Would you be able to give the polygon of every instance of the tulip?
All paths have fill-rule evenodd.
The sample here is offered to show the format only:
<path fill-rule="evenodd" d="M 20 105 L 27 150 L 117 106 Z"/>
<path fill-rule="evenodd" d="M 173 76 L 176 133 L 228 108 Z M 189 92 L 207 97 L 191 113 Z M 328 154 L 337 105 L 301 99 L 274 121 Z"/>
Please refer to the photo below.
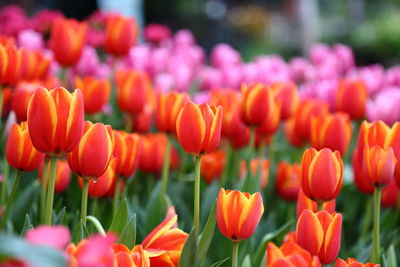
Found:
<path fill-rule="evenodd" d="M 314 267 L 320 267 L 321 265 L 320 261 L 317 256 L 312 256 L 309 252 L 293 242 L 286 242 L 279 248 L 270 241 L 267 245 L 267 252 L 266 250 L 267 259 L 265 267 L 295 266 Z"/>
<path fill-rule="evenodd" d="M 32 228 L 27 231 L 25 237 L 26 241 L 31 244 L 50 247 L 56 249 L 63 252 L 67 245 L 70 241 L 71 237 L 69 230 L 66 226 L 37 226 L 39 227 Z"/>
<path fill-rule="evenodd" d="M 27 119 L 27 111 L 29 102 L 31 97 L 39 86 L 38 84 L 34 83 L 20 82 L 16 87 L 12 95 L 11 100 L 11 108 L 15 113 L 18 121 L 26 121 Z"/>
<path fill-rule="evenodd" d="M 353 174 L 354 182 L 358 190 L 366 194 L 372 194 L 374 191 L 374 186 L 370 184 L 366 178 L 365 174 L 364 176 L 362 161 L 360 165 L 360 163 L 358 160 L 359 156 L 358 155 L 359 151 L 358 150 L 354 150 L 352 158 L 352 162 Z"/>
<path fill-rule="evenodd" d="M 385 138 L 381 136 L 381 142 L 384 142 L 384 144 L 380 146 L 387 148 L 392 146 L 393 150 L 393 151 L 397 159 L 400 159 L 400 123 L 396 122 L 392 127 L 391 129 L 387 126 L 384 128 L 388 130 L 386 133 Z M 382 121 L 381 124 L 383 124 Z"/>
<path fill-rule="evenodd" d="M 115 267 L 149 267 L 150 265 L 150 260 L 149 255 L 151 254 L 144 250 L 144 249 L 142 245 L 137 245 L 131 250 L 129 250 L 126 246 L 122 244 L 118 244 L 114 243 L 112 246 L 114 254 L 114 259 Z"/>
<path fill-rule="evenodd" d="M 65 160 L 59 160 L 57 161 L 56 170 L 56 176 L 55 187 L 54 189 L 55 193 L 60 193 L 64 192 L 67 188 L 70 182 L 71 176 L 71 171 L 69 167 L 68 162 Z M 46 170 L 44 170 L 45 168 L 45 164 L 41 164 L 39 168 L 38 177 L 39 177 L 39 181 L 42 185 L 43 179 L 46 180 L 46 184 L 45 188 L 47 188 L 48 182 L 48 177 L 44 177 L 44 176 L 49 174 L 50 169 L 48 168 L 50 167 L 47 163 Z"/>
<path fill-rule="evenodd" d="M 7 141 L 6 148 L 6 159 L 8 163 L 14 168 L 21 171 L 31 171 L 37 169 L 42 161 L 43 161 L 44 155 L 36 150 L 32 144 L 31 140 L 29 136 L 28 127 L 26 122 L 22 122 L 20 125 L 16 124 L 13 124 Z"/>
<path fill-rule="evenodd" d="M 240 179 L 247 179 L 247 177 L 255 177 L 258 173 L 260 177 L 260 188 L 264 190 L 268 184 L 270 168 L 270 163 L 269 159 L 261 159 L 263 160 L 257 159 L 252 159 L 250 163 L 251 176 L 247 175 L 247 167 L 245 166 L 245 162 L 242 162 L 241 166 L 240 167 Z"/>
<path fill-rule="evenodd" d="M 107 52 L 118 57 L 127 55 L 130 49 L 136 41 L 138 33 L 138 26 L 133 18 L 127 17 L 120 15 L 112 15 L 107 19 L 105 48 Z"/>
<path fill-rule="evenodd" d="M 42 53 L 35 51 L 24 49 L 22 49 L 21 54 L 21 79 L 27 81 L 41 80 L 47 77 L 50 67 L 50 59 L 46 58 Z"/>
<path fill-rule="evenodd" d="M 29 134 L 32 140 L 34 147 L 39 151 L 53 156 L 60 155 L 71 152 L 78 144 L 82 136 L 83 132 L 84 105 L 81 90 L 76 90 L 71 94 L 65 88 L 60 87 L 49 91 L 43 88 L 37 89 L 31 98 L 28 107 L 28 124 Z"/>
<path fill-rule="evenodd" d="M 308 198 L 300 188 L 297 199 L 296 216 L 298 219 L 303 211 L 303 210 L 308 209 L 313 211 L 314 212 L 318 212 L 319 208 L 318 203 Z M 336 206 L 336 201 L 334 198 L 333 200 L 323 203 L 323 204 L 320 208 L 321 210 L 325 210 L 331 213 L 335 212 Z"/>
<path fill-rule="evenodd" d="M 84 179 L 84 184 L 82 192 L 81 219 L 84 225 L 86 224 L 87 203 L 89 182 L 90 179 L 97 178 L 101 176 L 106 170 L 111 159 L 114 147 L 114 135 L 112 131 L 111 126 L 100 123 L 93 124 L 86 120 L 84 130 L 84 134 L 79 144 L 68 156 L 68 163 L 72 171 Z"/>
<path fill-rule="evenodd" d="M 278 163 L 277 171 L 275 189 L 280 197 L 287 201 L 296 201 L 299 193 L 300 188 L 301 166 L 298 164 L 290 164 L 284 161 Z"/>
<path fill-rule="evenodd" d="M 393 178 L 390 183 L 382 190 L 381 205 L 382 207 L 387 208 L 392 208 L 394 209 L 398 207 L 400 203 L 399 200 L 400 195 L 399 193 L 399 189 L 396 184 L 396 182 Z"/>
<path fill-rule="evenodd" d="M 21 52 L 12 44 L 0 44 L 0 60 L 1 64 L 0 77 L 0 85 L 15 85 L 19 78 L 21 70 Z"/>
<path fill-rule="evenodd" d="M 81 23 L 73 19 L 65 19 L 61 18 L 55 20 L 53 24 L 50 38 L 49 42 L 55 58 L 59 64 L 65 67 L 73 66 L 77 63 L 81 56 L 82 51 L 86 38 L 86 31 L 87 27 L 85 23 Z"/>
<path fill-rule="evenodd" d="M 336 109 L 339 111 L 347 112 L 352 119 L 361 119 L 365 114 L 366 101 L 368 96 L 366 88 L 364 84 L 361 80 L 343 80 L 340 84 L 336 94 Z"/>
<path fill-rule="evenodd" d="M 141 133 L 146 133 L 150 131 L 152 126 L 153 114 L 153 109 L 151 105 L 147 104 L 144 108 L 142 112 L 132 119 L 132 129 L 128 129 L 128 131 L 131 131 Z M 128 124 L 129 126 L 129 121 Z"/>
<path fill-rule="evenodd" d="M 311 146 L 319 150 L 323 148 L 329 148 L 334 151 L 336 150 L 340 152 L 341 156 L 345 154 L 350 143 L 351 139 L 352 128 L 351 121 L 347 114 L 343 113 L 334 113 L 334 114 L 318 116 L 313 118 L 311 122 Z"/>
<path fill-rule="evenodd" d="M 144 32 L 145 39 L 151 43 L 158 44 L 160 44 L 162 41 L 170 39 L 171 35 L 171 31 L 169 27 L 165 25 L 161 24 L 150 24 L 145 27 Z"/>
<path fill-rule="evenodd" d="M 255 230 L 260 220 L 264 210 L 264 208 L 261 194 L 258 192 L 252 195 L 246 192 L 242 192 L 234 190 L 225 190 L 221 188 L 218 195 L 217 202 L 217 208 L 216 212 L 217 216 L 217 223 L 221 233 L 232 241 L 233 246 L 232 259 L 232 266 L 237 267 L 238 247 L 239 242 L 250 237 Z"/>
<path fill-rule="evenodd" d="M 295 117 L 291 117 L 291 118 L 287 120 L 284 126 L 284 132 L 287 140 L 292 146 L 297 147 L 302 147 L 305 141 L 302 136 L 301 136 L 297 133 L 295 128 L 296 124 L 296 122 Z"/>
<path fill-rule="evenodd" d="M 303 155 L 302 162 L 302 168 L 301 187 L 307 197 L 320 203 L 332 200 L 336 198 L 340 192 L 343 181 L 343 162 L 338 151 L 333 152 L 329 149 L 325 148 L 319 151 L 312 148 L 306 150 Z"/>
<path fill-rule="evenodd" d="M 359 262 L 356 259 L 352 258 L 347 258 L 347 259 L 345 262 L 343 259 L 339 258 L 335 261 L 334 267 L 378 267 L 382 266 L 380 264 L 368 263 L 363 264 Z"/>
<path fill-rule="evenodd" d="M 296 230 L 296 241 L 300 246 L 308 251 L 313 255 L 317 255 L 323 264 L 331 264 L 339 254 L 342 228 L 342 214 L 338 213 L 330 213 L 324 210 L 315 213 L 307 209 L 303 211 L 298 220 Z"/>
<path fill-rule="evenodd" d="M 130 70 L 120 70 L 116 72 L 117 95 L 117 103 L 120 109 L 134 117 L 142 112 L 145 106 L 148 101 L 148 95 L 151 90 L 151 86 L 149 78 L 146 73 Z"/>
<path fill-rule="evenodd" d="M 280 112 L 281 106 L 280 108 L 280 103 L 274 103 L 273 106 L 274 106 L 273 111 L 268 118 L 265 119 L 261 126 L 256 129 L 256 133 L 259 135 L 266 136 L 271 136 L 277 132 L 279 128 L 280 118 Z"/>
<path fill-rule="evenodd" d="M 275 100 L 280 106 L 280 119 L 282 120 L 286 120 L 292 116 L 295 112 L 300 102 L 296 84 L 292 82 L 288 82 L 284 83 L 283 82 L 279 82 L 272 85 L 272 88 L 275 93 Z"/>
<path fill-rule="evenodd" d="M 189 101 L 189 96 L 185 93 L 170 92 L 166 93 L 161 93 L 157 99 L 157 107 L 155 110 L 155 115 L 156 119 L 155 121 L 157 129 L 164 132 L 174 134 L 176 131 L 176 122 L 178 114 L 186 102 Z"/>
<path fill-rule="evenodd" d="M 75 77 L 75 87 L 80 89 L 82 91 L 84 102 L 84 106 L 85 112 L 89 114 L 93 114 L 101 111 L 106 103 L 108 102 L 110 96 L 111 90 L 110 82 L 106 79 L 97 79 L 90 76 L 83 78 Z"/>
<path fill-rule="evenodd" d="M 218 150 L 212 152 L 202 157 L 201 166 L 201 177 L 209 184 L 213 182 L 215 178 L 219 179 L 221 178 L 223 170 L 224 170 L 226 158 L 225 153 L 223 150 L 218 149 Z"/>

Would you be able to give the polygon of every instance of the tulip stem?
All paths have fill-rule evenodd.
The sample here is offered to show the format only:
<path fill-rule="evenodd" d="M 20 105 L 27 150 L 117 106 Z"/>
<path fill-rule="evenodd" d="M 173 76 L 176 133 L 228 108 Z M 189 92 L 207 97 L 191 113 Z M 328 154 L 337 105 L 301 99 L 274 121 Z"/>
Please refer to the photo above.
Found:
<path fill-rule="evenodd" d="M 50 170 L 49 183 L 47 187 L 47 197 L 46 201 L 47 201 L 45 217 L 45 221 L 44 223 L 48 225 L 51 225 L 52 221 L 53 203 L 54 199 L 54 192 L 56 177 L 56 175 L 57 157 L 51 157 L 50 162 Z"/>
<path fill-rule="evenodd" d="M 114 193 L 113 204 L 113 217 L 116 213 L 119 205 L 120 192 L 120 188 L 121 178 L 118 176 L 115 177 L 116 181 Z"/>
<path fill-rule="evenodd" d="M 196 240 L 198 240 L 199 231 L 199 227 L 200 197 L 200 173 L 201 159 L 200 155 L 195 158 L 195 178 L 194 197 L 194 225 Z"/>
<path fill-rule="evenodd" d="M 372 210 L 372 198 L 369 196 L 367 201 L 364 219 L 363 221 L 363 225 L 361 234 L 361 238 L 362 238 L 366 235 L 370 228 L 372 216 L 371 212 Z"/>
<path fill-rule="evenodd" d="M 374 209 L 373 228 L 372 245 L 371 262 L 376 263 L 376 264 L 380 263 L 380 215 L 381 195 L 381 189 L 377 187 L 376 187 L 374 191 Z"/>
<path fill-rule="evenodd" d="M 11 209 L 16 192 L 20 181 L 21 172 L 18 170 L 17 170 L 15 178 L 13 184 L 12 190 L 8 198 L 5 211 L 4 213 L 0 227 L 1 230 L 3 230 L 6 224 L 7 220 L 7 218 Z"/>
<path fill-rule="evenodd" d="M 170 158 L 171 142 L 170 137 L 168 134 L 167 139 L 166 147 L 163 165 L 162 170 L 161 187 L 160 192 L 160 196 L 161 206 L 164 199 L 164 197 L 167 191 L 169 175 Z"/>
<path fill-rule="evenodd" d="M 49 175 L 48 170 L 50 161 L 47 157 L 45 160 L 43 172 L 41 187 L 41 191 L 40 208 L 40 216 L 41 216 L 40 220 L 43 224 L 45 219 L 46 197 L 47 199 L 46 191 L 48 184 L 49 179 Z"/>
<path fill-rule="evenodd" d="M 3 166 L 3 178 L 1 190 L 0 209 L 2 205 L 5 204 L 6 200 L 7 190 L 7 183 L 9 172 L 9 167 L 8 163 L 6 159 L 6 157 L 4 157 Z"/>
<path fill-rule="evenodd" d="M 84 226 L 86 226 L 86 222 L 87 216 L 86 218 L 87 212 L 88 192 L 89 186 L 89 179 L 85 178 L 83 178 L 83 187 L 82 192 L 81 209 L 81 220 Z"/>
<path fill-rule="evenodd" d="M 238 251 L 239 243 L 237 242 L 232 242 L 232 267 L 237 267 L 238 265 Z"/>
<path fill-rule="evenodd" d="M 246 161 L 246 167 L 247 175 L 246 179 L 251 179 L 252 175 L 251 168 L 251 161 L 253 157 L 255 142 L 255 128 L 250 128 L 250 139 L 248 147 L 248 153 Z"/>

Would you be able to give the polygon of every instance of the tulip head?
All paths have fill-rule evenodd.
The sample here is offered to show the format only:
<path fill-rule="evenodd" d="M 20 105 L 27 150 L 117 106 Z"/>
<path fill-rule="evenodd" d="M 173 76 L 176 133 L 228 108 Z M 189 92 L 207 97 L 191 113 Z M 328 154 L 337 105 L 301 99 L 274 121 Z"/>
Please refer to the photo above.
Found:
<path fill-rule="evenodd" d="M 197 156 L 205 153 L 209 153 L 215 150 L 219 144 L 221 133 L 223 110 L 222 112 L 222 107 L 210 106 L 207 103 L 198 105 L 188 101 L 182 108 L 177 117 L 176 126 L 177 139 L 186 152 Z"/>
<path fill-rule="evenodd" d="M 117 159 L 116 171 L 115 169 L 116 174 L 127 178 L 131 176 L 137 168 L 140 156 L 142 146 L 140 136 L 137 134 L 129 134 L 123 131 L 114 131 L 114 147 L 113 156 Z"/>
<path fill-rule="evenodd" d="M 252 195 L 246 192 L 242 192 L 234 190 L 225 190 L 221 187 L 217 200 L 217 224 L 222 234 L 233 241 L 236 242 L 249 238 L 255 230 L 260 220 L 264 210 L 261 194 L 258 192 Z"/>
<path fill-rule="evenodd" d="M 225 157 L 225 152 L 219 149 L 203 156 L 201 162 L 201 176 L 208 184 L 212 183 L 215 179 L 220 179 L 225 165 L 226 155 Z"/>
<path fill-rule="evenodd" d="M 393 149 L 390 147 L 387 149 L 377 146 L 370 147 L 368 144 L 364 148 L 363 168 L 363 172 L 366 178 L 370 185 L 377 187 L 386 185 L 390 182 L 394 175 L 396 163 L 397 161 L 394 155 Z"/>
<path fill-rule="evenodd" d="M 180 93 L 171 91 L 173 92 L 162 93 L 158 96 L 157 101 L 157 106 L 155 110 L 156 120 L 155 119 L 157 129 L 163 132 L 175 134 L 176 130 L 176 122 L 178 114 L 183 106 L 190 98 L 186 93 Z"/>
<path fill-rule="evenodd" d="M 88 76 L 83 78 L 77 77 L 75 79 L 75 87 L 80 89 L 82 91 L 84 102 L 84 106 L 85 112 L 89 114 L 93 114 L 102 111 L 103 107 L 108 101 L 110 96 L 111 90 L 110 82 L 106 79 L 98 79 L 94 77 Z"/>
<path fill-rule="evenodd" d="M 83 132 L 84 106 L 82 94 L 80 90 L 76 90 L 71 94 L 65 89 L 60 87 L 49 91 L 43 88 L 37 89 L 31 98 L 28 107 L 27 115 L 29 132 L 33 145 L 39 151 L 51 155 L 55 155 L 64 154 L 72 151 L 78 144 L 82 136 Z"/>
<path fill-rule="evenodd" d="M 47 58 L 40 52 L 26 49 L 21 49 L 21 80 L 28 81 L 41 80 L 45 79 L 49 71 L 51 61 Z"/>
<path fill-rule="evenodd" d="M 107 19 L 106 33 L 105 48 L 107 52 L 113 55 L 118 56 L 123 56 L 127 55 L 130 49 L 136 41 L 138 33 L 138 28 L 136 23 L 133 18 L 127 17 L 120 15 L 112 15 Z"/>
<path fill-rule="evenodd" d="M 27 171 L 31 171 L 37 169 L 43 160 L 44 155 L 36 150 L 32 144 L 29 134 L 27 124 L 26 122 L 22 122 L 20 125 L 14 124 L 11 129 L 7 142 L 6 147 L 6 159 L 9 165 L 18 170 Z"/>
<path fill-rule="evenodd" d="M 1 65 L 0 70 L 0 85 L 14 85 L 18 82 L 20 74 L 21 64 L 21 51 L 16 48 L 14 44 L 6 43 L 8 44 L 0 44 L 0 61 Z"/>
<path fill-rule="evenodd" d="M 302 162 L 302 168 L 301 187 L 306 196 L 311 199 L 318 202 L 325 202 L 336 198 L 340 192 L 343 181 L 343 162 L 338 151 L 333 152 L 327 148 L 318 151 L 313 148 L 306 150 L 303 155 Z"/>
<path fill-rule="evenodd" d="M 275 93 L 275 98 L 276 102 L 280 104 L 280 120 L 286 120 L 292 116 L 295 112 L 299 104 L 300 100 L 296 84 L 290 81 L 288 82 L 278 82 L 273 84 L 272 88 Z"/>
<path fill-rule="evenodd" d="M 379 267 L 382 265 L 378 264 L 370 263 L 366 263 L 364 264 L 357 261 L 356 259 L 352 258 L 347 258 L 347 259 L 345 262 L 343 259 L 339 258 L 335 261 L 334 267 Z"/>
<path fill-rule="evenodd" d="M 353 175 L 354 183 L 358 190 L 366 194 L 372 194 L 374 191 L 374 186 L 371 185 L 366 178 L 364 174 L 363 167 L 362 156 L 360 157 L 361 159 L 361 164 L 358 158 L 359 158 L 358 153 L 360 153 L 360 151 L 356 149 L 355 149 L 353 153 L 352 160 Z"/>
<path fill-rule="evenodd" d="M 360 119 L 364 116 L 365 112 L 366 102 L 368 95 L 367 90 L 364 84 L 361 80 L 342 80 L 337 90 L 336 95 L 336 110 L 345 112 L 349 114 L 352 119 Z"/>
<path fill-rule="evenodd" d="M 296 216 L 298 219 L 303 211 L 303 210 L 308 209 L 313 211 L 314 212 L 318 212 L 318 203 L 308 198 L 301 189 L 300 189 L 297 200 L 296 211 Z M 331 213 L 335 212 L 336 208 L 336 201 L 334 198 L 333 200 L 326 202 L 324 202 L 322 206 L 322 210 L 325 210 Z"/>
<path fill-rule="evenodd" d="M 114 143 L 114 137 L 111 126 L 100 123 L 93 124 L 86 120 L 84 130 L 84 134 L 79 144 L 72 152 L 68 154 L 68 163 L 72 171 L 78 175 L 86 179 L 99 177 L 106 171 L 113 153 Z"/>
<path fill-rule="evenodd" d="M 317 256 L 313 256 L 306 250 L 297 244 L 293 242 L 286 242 L 279 248 L 270 241 L 267 245 L 267 249 L 266 253 L 267 257 L 267 261 L 265 267 L 277 267 L 286 266 L 290 267 L 294 266 L 315 267 L 320 267 L 321 265 L 320 261 Z"/>
<path fill-rule="evenodd" d="M 284 161 L 280 161 L 277 168 L 276 184 L 275 184 L 278 195 L 282 198 L 287 201 L 296 201 L 299 193 L 300 188 L 301 166 L 298 164 L 290 164 Z"/>

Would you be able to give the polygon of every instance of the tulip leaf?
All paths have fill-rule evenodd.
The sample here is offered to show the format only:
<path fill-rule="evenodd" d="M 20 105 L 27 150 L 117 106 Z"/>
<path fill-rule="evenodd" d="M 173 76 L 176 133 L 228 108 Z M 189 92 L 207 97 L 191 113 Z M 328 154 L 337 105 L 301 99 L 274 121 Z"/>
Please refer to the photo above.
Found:
<path fill-rule="evenodd" d="M 182 249 L 181 256 L 180 258 L 178 267 L 198 267 L 197 241 L 196 238 L 194 228 L 193 228 L 190 233 Z"/>
<path fill-rule="evenodd" d="M 214 263 L 214 264 L 211 265 L 211 267 L 218 267 L 227 262 L 230 258 L 231 257 L 228 257 L 224 259 Z"/>
<path fill-rule="evenodd" d="M 66 207 L 63 207 L 59 213 L 55 215 L 54 220 L 53 218 L 54 224 L 61 225 L 61 224 L 63 225 L 67 225 L 68 219 L 66 212 Z"/>
<path fill-rule="evenodd" d="M 385 256 L 384 259 L 386 263 L 385 262 L 384 266 L 391 267 L 397 267 L 396 254 L 393 244 L 392 244 L 387 251 Z"/>
<path fill-rule="evenodd" d="M 247 254 L 244 259 L 241 265 L 239 266 L 244 267 L 252 267 L 250 255 L 248 254 Z"/>
<path fill-rule="evenodd" d="M 24 224 L 20 234 L 21 237 L 23 237 L 27 231 L 33 228 L 29 214 L 26 214 Z"/>
<path fill-rule="evenodd" d="M 131 248 L 135 246 L 136 238 L 136 214 L 134 214 L 130 219 L 128 223 L 125 227 L 120 235 L 119 240 L 118 242 L 121 243 L 125 244 L 128 248 Z"/>
<path fill-rule="evenodd" d="M 209 248 L 214 235 L 214 232 L 216 223 L 216 219 L 215 202 L 211 210 L 206 224 L 202 233 L 199 241 L 198 252 L 198 256 L 199 264 L 201 264 L 206 255 Z"/>
<path fill-rule="evenodd" d="M 30 244 L 21 238 L 9 235 L 0 234 L 0 261 L 7 259 L 19 259 L 31 264 L 32 266 L 49 267 L 62 267 L 67 266 L 65 259 L 62 253 L 56 250 L 51 247 L 45 246 L 38 246 Z"/>
<path fill-rule="evenodd" d="M 123 232 L 124 228 L 127 226 L 128 222 L 128 212 L 127 199 L 124 199 L 121 203 L 117 210 L 109 228 L 109 232 L 113 232 L 119 235 Z"/>

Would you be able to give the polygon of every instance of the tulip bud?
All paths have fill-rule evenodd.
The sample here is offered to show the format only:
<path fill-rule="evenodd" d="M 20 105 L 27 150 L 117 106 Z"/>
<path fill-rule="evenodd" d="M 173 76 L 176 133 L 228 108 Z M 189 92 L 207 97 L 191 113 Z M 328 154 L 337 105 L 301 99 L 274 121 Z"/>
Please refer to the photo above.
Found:
<path fill-rule="evenodd" d="M 129 134 L 123 131 L 114 131 L 114 136 L 115 140 L 113 154 L 117 161 L 116 169 L 115 171 L 116 175 L 125 176 L 126 178 L 131 176 L 137 168 L 140 156 L 141 150 L 141 140 L 139 134 Z"/>
<path fill-rule="evenodd" d="M 156 121 L 156 126 L 158 130 L 168 133 L 175 133 L 176 129 L 176 122 L 178 114 L 185 103 L 189 100 L 189 96 L 185 93 L 169 92 L 158 95 L 160 96 L 157 99 L 157 108 L 155 109 Z"/>
<path fill-rule="evenodd" d="M 273 83 L 272 88 L 275 93 L 275 99 L 278 104 L 279 102 L 280 108 L 280 119 L 282 120 L 286 120 L 292 116 L 295 112 L 300 102 L 296 84 L 292 82 L 278 82 L 274 84 Z"/>
<path fill-rule="evenodd" d="M 108 101 L 110 96 L 111 90 L 110 82 L 106 79 L 97 79 L 90 76 L 83 78 L 75 77 L 75 87 L 80 89 L 82 91 L 84 102 L 84 106 L 85 112 L 89 114 L 93 114 L 102 111 L 103 107 Z"/>
<path fill-rule="evenodd" d="M 375 146 L 371 147 L 367 144 L 364 149 L 363 172 L 367 180 L 372 186 L 377 187 L 388 184 L 391 180 L 393 178 L 396 164 L 397 161 L 394 155 L 393 149 L 391 147 L 386 150 L 379 146 Z"/>
<path fill-rule="evenodd" d="M 223 170 L 225 166 L 225 152 L 219 149 L 203 156 L 201 162 L 201 176 L 208 184 L 212 183 L 215 179 L 220 179 L 222 175 Z"/>
<path fill-rule="evenodd" d="M 105 48 L 107 52 L 116 56 L 123 56 L 127 55 L 130 49 L 136 41 L 138 33 L 138 28 L 136 23 L 133 18 L 127 17 L 120 15 L 112 15 L 107 19 L 106 33 Z"/>
<path fill-rule="evenodd" d="M 301 170 L 301 166 L 298 164 L 289 164 L 284 161 L 280 161 L 277 168 L 276 184 L 275 184 L 278 195 L 282 198 L 287 201 L 296 201 L 299 193 L 300 188 Z"/>
<path fill-rule="evenodd" d="M 342 80 L 336 93 L 336 110 L 344 112 L 349 114 L 352 119 L 361 119 L 365 114 L 365 110 L 366 102 L 368 95 L 367 90 L 364 84 L 361 80 Z"/>

